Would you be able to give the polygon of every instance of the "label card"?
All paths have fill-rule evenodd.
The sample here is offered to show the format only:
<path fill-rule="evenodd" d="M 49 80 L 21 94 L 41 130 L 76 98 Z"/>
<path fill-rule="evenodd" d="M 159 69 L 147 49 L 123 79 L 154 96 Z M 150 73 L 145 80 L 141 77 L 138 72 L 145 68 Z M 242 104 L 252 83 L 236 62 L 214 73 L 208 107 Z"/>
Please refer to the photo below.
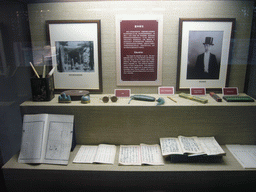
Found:
<path fill-rule="evenodd" d="M 115 89 L 115 96 L 118 97 L 130 97 L 131 91 L 130 89 Z"/>
<path fill-rule="evenodd" d="M 174 87 L 158 87 L 158 94 L 163 95 L 174 95 Z"/>
<path fill-rule="evenodd" d="M 190 94 L 193 95 L 206 95 L 206 88 L 196 87 L 198 88 L 190 88 Z"/>
<path fill-rule="evenodd" d="M 222 91 L 223 95 L 238 95 L 239 93 L 238 92 L 238 88 L 236 87 L 230 87 L 228 88 L 222 88 Z"/>

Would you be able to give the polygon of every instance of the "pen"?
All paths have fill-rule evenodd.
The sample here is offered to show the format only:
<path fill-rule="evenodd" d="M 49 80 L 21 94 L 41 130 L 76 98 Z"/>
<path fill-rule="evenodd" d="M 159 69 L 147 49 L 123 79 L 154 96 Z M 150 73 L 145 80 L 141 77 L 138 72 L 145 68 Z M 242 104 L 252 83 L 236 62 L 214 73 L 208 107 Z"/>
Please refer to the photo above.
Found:
<path fill-rule="evenodd" d="M 37 77 L 40 78 L 36 70 L 31 62 L 29 62 L 31 67 L 32 67 L 33 70 Z"/>
<path fill-rule="evenodd" d="M 166 97 L 168 98 L 176 103 L 178 102 L 169 96 Z"/>
<path fill-rule="evenodd" d="M 46 66 L 45 64 L 43 67 L 43 73 L 42 78 L 45 78 Z"/>
<path fill-rule="evenodd" d="M 55 68 L 54 66 L 48 74 L 48 76 L 51 76 L 53 73 Z"/>

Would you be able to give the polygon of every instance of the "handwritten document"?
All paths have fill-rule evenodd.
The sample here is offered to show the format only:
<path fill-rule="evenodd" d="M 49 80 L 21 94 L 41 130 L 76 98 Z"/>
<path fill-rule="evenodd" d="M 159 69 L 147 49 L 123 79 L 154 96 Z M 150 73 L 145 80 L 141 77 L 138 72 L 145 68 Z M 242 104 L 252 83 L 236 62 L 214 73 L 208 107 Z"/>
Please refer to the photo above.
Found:
<path fill-rule="evenodd" d="M 55 122 L 50 122 L 49 127 L 48 137 L 46 149 L 45 160 L 46 162 L 54 160 L 58 161 L 59 160 L 68 160 L 69 158 L 72 140 L 72 134 L 73 126 L 71 123 Z"/>
<path fill-rule="evenodd" d="M 241 165 L 244 168 L 256 168 L 256 145 L 226 145 L 229 150 Z"/>
<path fill-rule="evenodd" d="M 23 123 L 22 136 L 22 140 L 20 154 L 18 160 L 19 163 L 39 163 L 62 164 L 68 164 L 72 141 L 73 131 L 73 127 L 74 115 L 62 115 L 40 114 L 35 114 L 33 115 L 24 115 Z"/>
<path fill-rule="evenodd" d="M 120 145 L 119 160 L 119 164 L 126 165 L 141 165 L 141 150 L 139 145 Z"/>
<path fill-rule="evenodd" d="M 94 161 L 95 156 L 98 148 L 98 146 L 94 146 L 82 145 L 79 150 L 73 161 L 73 163 L 93 163 Z"/>
<path fill-rule="evenodd" d="M 101 144 L 97 146 L 82 145 L 79 150 L 73 161 L 73 163 L 99 163 L 110 164 L 114 164 L 116 151 L 116 146 L 114 145 Z"/>
<path fill-rule="evenodd" d="M 189 137 L 179 136 L 178 138 L 181 144 L 181 146 L 183 150 L 184 153 L 190 153 L 194 154 L 197 153 L 202 153 L 203 151 L 197 139 L 197 137 Z"/>
<path fill-rule="evenodd" d="M 154 145 L 151 145 L 142 144 L 138 145 L 122 145 L 120 146 L 119 159 L 119 165 L 140 165 L 144 164 L 153 165 L 164 165 L 164 161 L 162 156 L 161 153 L 160 147 L 158 144 Z"/>
<path fill-rule="evenodd" d="M 190 156 L 201 155 L 224 155 L 225 153 L 217 142 L 214 137 L 199 137 L 193 136 L 195 137 L 188 137 L 180 136 L 177 138 L 171 138 L 173 137 L 167 138 L 160 138 L 161 151 L 163 156 L 180 154 L 181 155 L 186 153 Z"/>
<path fill-rule="evenodd" d="M 214 137 L 198 137 L 199 142 L 205 154 L 206 153 L 208 155 L 224 155 L 226 154 L 215 139 Z"/>
<path fill-rule="evenodd" d="M 97 163 L 103 163 L 110 164 L 114 164 L 115 157 L 116 151 L 116 147 L 117 146 L 113 145 L 100 144 L 97 150 L 96 157 L 95 155 L 95 160 L 93 160 Z"/>
<path fill-rule="evenodd" d="M 28 120 L 28 118 L 24 119 L 23 125 L 22 136 L 22 145 L 19 157 L 19 160 L 25 161 L 27 160 L 32 162 L 29 163 L 39 163 L 41 160 L 42 152 L 43 138 L 42 140 L 44 134 L 45 122 L 44 118 L 43 116 L 42 119 L 38 119 L 37 121 L 30 121 L 30 117 Z"/>
<path fill-rule="evenodd" d="M 164 165 L 164 161 L 162 156 L 161 154 L 161 150 L 159 145 L 158 144 L 152 145 L 141 144 L 141 154 L 142 164 L 157 165 Z"/>
<path fill-rule="evenodd" d="M 160 143 L 162 151 L 162 154 L 163 156 L 175 154 L 183 154 L 183 149 L 182 151 L 181 146 L 179 142 L 178 138 L 160 138 Z"/>

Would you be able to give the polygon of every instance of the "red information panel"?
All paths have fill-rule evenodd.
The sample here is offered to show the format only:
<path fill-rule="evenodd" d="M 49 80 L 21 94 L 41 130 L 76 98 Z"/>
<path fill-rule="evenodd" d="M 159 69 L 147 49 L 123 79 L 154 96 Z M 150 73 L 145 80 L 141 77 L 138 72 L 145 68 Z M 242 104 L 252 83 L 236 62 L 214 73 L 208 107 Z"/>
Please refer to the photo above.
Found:
<path fill-rule="evenodd" d="M 206 95 L 206 88 L 190 88 L 190 94 L 193 95 Z"/>
<path fill-rule="evenodd" d="M 231 88 L 223 88 L 223 95 L 238 95 L 238 88 L 236 87 L 232 88 L 234 87 L 229 87 Z"/>
<path fill-rule="evenodd" d="M 163 95 L 173 95 L 174 93 L 174 87 L 159 87 L 158 90 L 158 94 Z"/>
<path fill-rule="evenodd" d="M 120 23 L 121 50 L 121 81 L 157 81 L 157 63 L 158 57 L 157 59 L 158 52 L 157 54 L 158 46 L 158 22 L 155 20 L 122 20 Z"/>
<path fill-rule="evenodd" d="M 129 89 L 115 89 L 115 96 L 118 97 L 130 97 L 131 90 Z"/>

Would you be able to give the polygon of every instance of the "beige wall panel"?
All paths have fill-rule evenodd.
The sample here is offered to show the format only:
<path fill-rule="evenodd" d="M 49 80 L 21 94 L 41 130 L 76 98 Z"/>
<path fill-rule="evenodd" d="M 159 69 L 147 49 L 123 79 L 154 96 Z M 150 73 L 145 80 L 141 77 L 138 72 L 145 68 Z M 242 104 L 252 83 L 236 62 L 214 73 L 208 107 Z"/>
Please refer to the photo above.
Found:
<path fill-rule="evenodd" d="M 55 114 L 73 114 L 75 117 L 75 123 L 77 139 L 77 144 L 90 144 L 111 143 L 119 145 L 122 144 L 136 144 L 145 143 L 152 144 L 159 143 L 159 138 L 164 137 L 176 137 L 180 135 L 189 136 L 214 136 L 220 144 L 255 144 L 256 133 L 255 130 L 256 120 L 255 116 L 256 112 L 256 102 L 245 103 L 241 102 L 239 103 L 235 102 L 231 103 L 225 102 L 217 102 L 208 95 L 205 98 L 209 99 L 207 104 L 203 104 L 178 97 L 178 95 L 171 96 L 178 102 L 176 104 L 165 96 L 161 96 L 165 99 L 165 105 L 161 106 L 155 106 L 157 102 L 132 101 L 128 104 L 129 98 L 119 98 L 117 103 L 110 102 L 105 104 L 99 100 L 103 95 L 91 95 L 91 104 L 83 104 L 79 101 L 72 101 L 72 103 L 66 104 L 58 103 L 58 95 L 50 102 L 37 102 L 27 101 L 21 105 L 21 110 L 22 114 L 46 113 Z M 151 95 L 158 99 L 158 95 Z"/>
<path fill-rule="evenodd" d="M 119 88 L 128 88 L 132 90 L 132 93 L 157 93 L 157 87 L 116 87 L 116 72 L 115 68 L 116 62 L 116 39 L 115 16 L 118 14 L 159 14 L 163 15 L 163 76 L 163 86 L 176 86 L 176 81 L 178 49 L 179 18 L 237 18 L 234 43 L 231 62 L 232 65 L 243 65 L 238 67 L 236 66 L 231 68 L 239 68 L 239 70 L 231 70 L 229 85 L 233 87 L 237 87 L 242 91 L 244 86 L 244 77 L 246 72 L 246 68 L 248 52 L 253 6 L 253 1 L 89 1 L 85 2 L 53 3 L 29 4 L 28 8 L 29 14 L 32 43 L 34 48 L 43 47 L 46 43 L 46 32 L 45 20 L 101 20 L 102 55 L 103 89 L 103 93 L 113 93 L 114 89 Z"/>

